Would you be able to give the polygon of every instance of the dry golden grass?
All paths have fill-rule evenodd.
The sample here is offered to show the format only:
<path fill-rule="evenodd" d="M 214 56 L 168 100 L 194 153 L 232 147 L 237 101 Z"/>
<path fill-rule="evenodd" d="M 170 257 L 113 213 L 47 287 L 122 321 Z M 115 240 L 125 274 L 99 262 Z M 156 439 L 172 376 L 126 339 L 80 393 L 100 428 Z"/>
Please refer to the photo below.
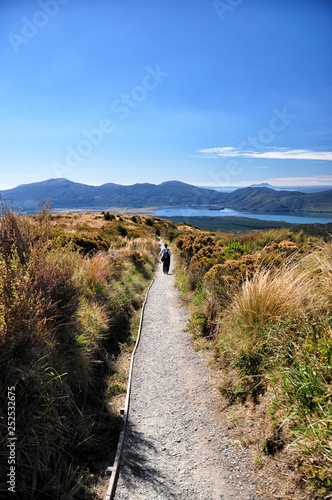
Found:
<path fill-rule="evenodd" d="M 263 325 L 278 317 L 286 317 L 304 315 L 312 301 L 308 299 L 316 299 L 316 294 L 311 284 L 310 278 L 306 275 L 299 272 L 298 268 L 285 268 L 280 270 L 258 269 L 251 280 L 246 280 L 241 289 L 233 298 L 232 306 L 230 311 L 233 317 L 236 317 L 247 325 L 254 325 L 258 324 Z"/>
<path fill-rule="evenodd" d="M 66 227 L 75 230 L 79 226 L 86 226 L 87 228 L 98 229 L 102 228 L 105 224 L 105 220 L 102 214 L 94 213 L 95 212 L 87 213 L 77 213 L 63 212 L 58 214 L 52 215 L 52 226 L 59 227 Z"/>

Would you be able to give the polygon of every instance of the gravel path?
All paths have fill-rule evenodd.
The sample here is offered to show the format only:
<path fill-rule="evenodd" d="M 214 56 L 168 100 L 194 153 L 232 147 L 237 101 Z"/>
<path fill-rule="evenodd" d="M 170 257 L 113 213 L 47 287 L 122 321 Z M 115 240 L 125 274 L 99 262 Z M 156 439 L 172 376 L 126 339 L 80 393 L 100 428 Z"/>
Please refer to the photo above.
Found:
<path fill-rule="evenodd" d="M 248 499 L 252 500 L 260 498 L 256 493 L 245 466 L 246 454 L 231 446 L 213 410 L 216 393 L 210 386 L 208 370 L 200 355 L 194 351 L 189 335 L 184 331 L 187 321 L 186 311 L 179 303 L 173 275 L 164 275 L 160 264 L 146 304 L 141 337 L 135 358 L 129 414 L 120 466 L 120 472 L 115 496 L 115 500 L 134 499 L 154 500 L 165 499 L 193 500 Z"/>

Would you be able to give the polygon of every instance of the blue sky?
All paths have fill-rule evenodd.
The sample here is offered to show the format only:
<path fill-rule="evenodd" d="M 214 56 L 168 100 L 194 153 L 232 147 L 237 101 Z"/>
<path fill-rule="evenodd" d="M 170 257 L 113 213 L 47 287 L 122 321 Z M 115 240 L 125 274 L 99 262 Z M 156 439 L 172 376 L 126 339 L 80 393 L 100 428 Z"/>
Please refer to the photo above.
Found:
<path fill-rule="evenodd" d="M 0 189 L 56 177 L 65 177 L 76 182 L 98 185 L 108 182 L 131 184 L 138 182 L 158 183 L 173 179 L 198 185 L 220 187 L 228 185 L 241 186 L 259 182 L 268 182 L 275 185 L 332 185 L 332 3 L 328 0 L 189 0 L 38 0 L 2 0 L 0 7 L 0 57 L 1 69 L 0 146 L 1 156 Z"/>

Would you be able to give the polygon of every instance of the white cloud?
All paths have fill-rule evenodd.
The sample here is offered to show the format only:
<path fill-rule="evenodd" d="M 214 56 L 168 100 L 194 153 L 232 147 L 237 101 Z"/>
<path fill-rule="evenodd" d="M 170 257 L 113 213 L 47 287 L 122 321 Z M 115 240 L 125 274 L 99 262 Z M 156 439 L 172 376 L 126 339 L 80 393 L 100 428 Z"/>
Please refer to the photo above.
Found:
<path fill-rule="evenodd" d="M 247 158 L 278 159 L 282 160 L 286 159 L 289 160 L 293 159 L 296 160 L 311 160 L 332 161 L 332 152 L 328 151 L 316 151 L 301 149 L 288 149 L 284 148 L 280 149 L 270 149 L 266 151 L 247 150 L 247 151 L 232 147 L 215 147 L 217 148 L 200 149 L 198 152 L 201 158 L 221 158 L 234 157 Z"/>
<path fill-rule="evenodd" d="M 296 177 L 288 177 L 270 178 L 265 181 L 273 185 L 280 186 L 311 186 L 317 185 L 322 186 L 326 185 L 327 186 L 332 186 L 332 175 L 330 176 L 318 176 Z"/>

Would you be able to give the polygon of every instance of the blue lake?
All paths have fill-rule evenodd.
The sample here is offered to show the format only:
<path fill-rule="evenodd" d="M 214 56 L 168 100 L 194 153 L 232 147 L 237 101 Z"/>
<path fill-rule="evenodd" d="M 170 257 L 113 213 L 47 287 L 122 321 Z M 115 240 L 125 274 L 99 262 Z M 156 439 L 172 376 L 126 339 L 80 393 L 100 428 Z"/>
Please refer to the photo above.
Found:
<path fill-rule="evenodd" d="M 291 223 L 325 223 L 332 222 L 332 218 L 331 214 L 315 214 L 307 213 L 299 215 L 298 213 L 290 215 L 291 214 L 275 213 L 259 213 L 241 212 L 226 208 L 222 210 L 197 209 L 191 208 L 175 207 L 173 208 L 162 208 L 154 210 L 154 215 L 161 217 L 173 217 L 178 216 L 183 217 L 184 221 L 186 217 L 223 217 L 228 216 L 252 218 L 261 220 L 280 221 Z"/>

